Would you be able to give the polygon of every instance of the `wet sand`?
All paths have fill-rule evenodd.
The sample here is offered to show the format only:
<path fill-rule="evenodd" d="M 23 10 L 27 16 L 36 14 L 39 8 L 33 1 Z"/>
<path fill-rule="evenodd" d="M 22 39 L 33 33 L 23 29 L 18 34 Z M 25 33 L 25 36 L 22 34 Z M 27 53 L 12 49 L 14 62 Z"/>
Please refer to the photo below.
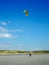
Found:
<path fill-rule="evenodd" d="M 0 55 L 0 65 L 49 65 L 49 54 L 46 54 L 42 55 L 32 55 L 31 57 L 28 55 Z"/>

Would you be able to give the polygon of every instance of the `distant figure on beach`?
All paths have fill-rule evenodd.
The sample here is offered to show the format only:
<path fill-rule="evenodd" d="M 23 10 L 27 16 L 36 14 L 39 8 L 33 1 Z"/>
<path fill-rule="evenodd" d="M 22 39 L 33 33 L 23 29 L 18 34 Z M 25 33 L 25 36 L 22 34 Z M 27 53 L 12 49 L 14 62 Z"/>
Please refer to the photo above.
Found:
<path fill-rule="evenodd" d="M 28 55 L 31 56 L 31 53 Z"/>

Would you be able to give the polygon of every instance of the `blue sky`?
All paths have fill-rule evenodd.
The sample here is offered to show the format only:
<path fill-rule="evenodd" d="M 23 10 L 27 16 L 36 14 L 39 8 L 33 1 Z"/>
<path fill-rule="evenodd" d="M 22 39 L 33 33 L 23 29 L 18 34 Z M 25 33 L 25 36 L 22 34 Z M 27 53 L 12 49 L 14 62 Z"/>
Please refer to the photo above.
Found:
<path fill-rule="evenodd" d="M 0 49 L 6 49 L 15 50 L 13 49 L 22 50 L 49 50 L 49 0 L 0 0 Z M 28 16 L 25 15 L 24 10 L 28 10 L 29 14 Z"/>

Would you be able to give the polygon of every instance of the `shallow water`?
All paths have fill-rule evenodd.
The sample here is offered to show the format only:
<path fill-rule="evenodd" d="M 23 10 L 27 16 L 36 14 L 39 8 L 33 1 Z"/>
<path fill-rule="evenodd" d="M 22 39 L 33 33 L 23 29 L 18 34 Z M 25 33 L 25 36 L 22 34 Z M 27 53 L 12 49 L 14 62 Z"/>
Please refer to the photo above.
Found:
<path fill-rule="evenodd" d="M 33 55 L 30 57 L 27 55 L 0 55 L 0 65 L 49 65 L 49 54 L 45 55 L 47 54 L 43 55 Z"/>

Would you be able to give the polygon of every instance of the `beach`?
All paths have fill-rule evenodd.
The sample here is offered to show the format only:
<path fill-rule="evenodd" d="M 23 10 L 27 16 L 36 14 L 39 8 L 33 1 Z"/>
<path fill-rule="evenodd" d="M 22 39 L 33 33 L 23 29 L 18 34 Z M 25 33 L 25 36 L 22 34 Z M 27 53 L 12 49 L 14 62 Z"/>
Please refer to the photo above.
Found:
<path fill-rule="evenodd" d="M 49 54 L 39 54 L 35 55 L 37 54 L 31 56 L 31 57 L 28 55 L 20 55 L 16 54 L 18 55 L 0 55 L 0 65 L 49 65 Z"/>

